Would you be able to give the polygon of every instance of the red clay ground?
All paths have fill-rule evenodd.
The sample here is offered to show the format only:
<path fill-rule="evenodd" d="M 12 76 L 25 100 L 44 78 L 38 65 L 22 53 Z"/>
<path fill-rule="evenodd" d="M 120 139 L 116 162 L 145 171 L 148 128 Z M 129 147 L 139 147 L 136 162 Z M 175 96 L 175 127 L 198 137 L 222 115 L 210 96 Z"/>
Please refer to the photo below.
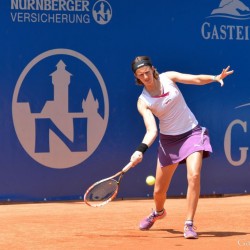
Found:
<path fill-rule="evenodd" d="M 33 249 L 38 250 L 55 249 L 66 250 L 77 249 L 110 249 L 129 249 L 142 250 L 151 249 L 184 249 L 219 250 L 250 249 L 250 195 L 237 196 L 218 198 L 202 198 L 200 199 L 195 221 L 199 235 L 199 240 L 187 240 L 183 238 L 183 224 L 185 216 L 186 207 L 186 203 L 185 199 L 168 199 L 166 205 L 168 214 L 167 218 L 156 222 L 150 231 L 142 231 L 138 230 L 138 223 L 142 218 L 150 213 L 153 206 L 153 200 L 132 200 L 114 201 L 101 208 L 93 208 L 89 207 L 82 202 L 41 203 L 25 204 L 0 205 L 0 218 L 1 222 L 0 245 L 0 249 Z"/>

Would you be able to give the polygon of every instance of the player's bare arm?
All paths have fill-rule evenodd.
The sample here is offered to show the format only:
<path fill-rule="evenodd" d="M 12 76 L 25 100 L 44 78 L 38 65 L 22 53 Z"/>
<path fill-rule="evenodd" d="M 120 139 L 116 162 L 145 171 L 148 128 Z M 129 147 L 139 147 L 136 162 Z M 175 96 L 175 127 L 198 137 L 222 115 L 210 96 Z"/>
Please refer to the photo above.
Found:
<path fill-rule="evenodd" d="M 221 73 L 217 75 L 211 75 L 201 74 L 197 75 L 180 73 L 175 71 L 171 71 L 167 72 L 168 77 L 172 80 L 172 81 L 186 84 L 203 85 L 208 84 L 212 82 L 219 82 L 221 85 L 222 87 L 224 84 L 223 79 L 227 77 L 229 75 L 233 74 L 234 70 L 230 70 L 229 71 L 230 67 L 229 65 L 227 68 L 223 69 Z"/>
<path fill-rule="evenodd" d="M 157 127 L 155 119 L 152 113 L 145 103 L 140 98 L 137 103 L 137 107 L 140 114 L 142 115 L 144 122 L 146 130 L 145 136 L 144 137 L 142 141 L 142 144 L 146 145 L 148 147 L 153 143 L 157 136 Z M 143 158 L 143 152 L 142 152 L 137 149 L 132 155 L 130 159 L 134 166 L 141 162 Z"/>
<path fill-rule="evenodd" d="M 156 122 L 154 116 L 151 111 L 143 100 L 139 99 L 137 103 L 137 107 L 140 114 L 142 115 L 144 122 L 146 130 L 146 133 L 144 137 L 142 142 L 149 146 L 151 146 L 155 139 L 156 139 L 158 131 L 157 128 Z"/>

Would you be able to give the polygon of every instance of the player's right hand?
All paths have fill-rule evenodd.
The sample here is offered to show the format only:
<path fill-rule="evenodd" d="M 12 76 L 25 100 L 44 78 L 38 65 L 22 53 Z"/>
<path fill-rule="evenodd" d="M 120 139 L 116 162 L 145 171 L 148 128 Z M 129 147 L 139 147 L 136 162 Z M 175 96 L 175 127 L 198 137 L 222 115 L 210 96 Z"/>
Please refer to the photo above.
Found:
<path fill-rule="evenodd" d="M 143 158 L 143 153 L 139 151 L 135 151 L 132 155 L 130 161 L 133 163 L 133 167 L 134 166 L 141 162 Z"/>

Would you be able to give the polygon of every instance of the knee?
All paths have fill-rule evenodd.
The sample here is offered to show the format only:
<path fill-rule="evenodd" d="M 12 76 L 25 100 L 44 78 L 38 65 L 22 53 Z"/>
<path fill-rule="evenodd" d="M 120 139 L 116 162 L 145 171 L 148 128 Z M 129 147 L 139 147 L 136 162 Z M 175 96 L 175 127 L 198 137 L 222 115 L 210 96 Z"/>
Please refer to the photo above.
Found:
<path fill-rule="evenodd" d="M 159 187 L 155 187 L 154 190 L 153 195 L 155 196 L 153 197 L 159 196 L 163 196 L 164 195 L 165 196 L 167 191 L 164 187 L 164 189 Z"/>
<path fill-rule="evenodd" d="M 200 174 L 196 173 L 195 174 L 189 175 L 188 178 L 188 185 L 191 186 L 195 186 L 200 185 Z"/>

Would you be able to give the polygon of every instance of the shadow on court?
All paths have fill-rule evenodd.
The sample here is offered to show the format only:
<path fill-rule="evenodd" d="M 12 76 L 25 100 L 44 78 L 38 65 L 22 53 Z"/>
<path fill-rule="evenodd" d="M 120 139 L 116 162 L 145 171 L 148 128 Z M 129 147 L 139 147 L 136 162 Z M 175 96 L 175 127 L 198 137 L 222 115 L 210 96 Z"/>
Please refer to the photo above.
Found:
<path fill-rule="evenodd" d="M 241 232 L 225 231 L 219 231 L 221 232 L 215 231 L 208 231 L 204 232 L 205 231 L 201 232 L 197 232 L 199 233 L 199 237 L 224 237 L 241 236 L 250 235 L 250 233 L 245 232 Z M 178 231 L 173 229 L 167 229 L 164 231 L 166 231 L 171 234 L 178 235 L 180 235 L 180 237 L 183 237 L 183 233 L 182 231 Z"/>

